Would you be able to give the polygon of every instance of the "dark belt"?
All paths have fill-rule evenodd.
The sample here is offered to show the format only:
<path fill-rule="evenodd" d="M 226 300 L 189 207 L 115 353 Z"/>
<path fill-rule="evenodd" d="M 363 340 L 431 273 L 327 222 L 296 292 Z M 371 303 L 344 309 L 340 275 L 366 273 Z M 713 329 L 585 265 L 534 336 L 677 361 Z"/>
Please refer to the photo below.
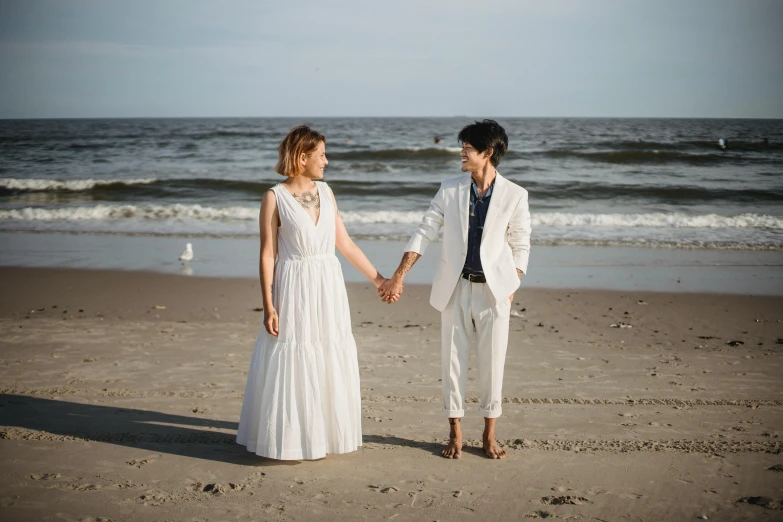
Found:
<path fill-rule="evenodd" d="M 486 283 L 486 279 L 484 273 L 474 273 L 462 272 L 462 278 L 467 280 L 472 283 Z"/>

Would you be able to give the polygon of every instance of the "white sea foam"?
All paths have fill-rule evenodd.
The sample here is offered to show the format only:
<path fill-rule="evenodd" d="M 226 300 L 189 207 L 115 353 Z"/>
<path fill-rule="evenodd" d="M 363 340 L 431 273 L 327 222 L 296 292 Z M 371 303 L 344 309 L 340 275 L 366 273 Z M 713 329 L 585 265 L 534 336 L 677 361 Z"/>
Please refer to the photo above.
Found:
<path fill-rule="evenodd" d="M 162 221 L 182 219 L 204 221 L 241 221 L 258 220 L 258 207 L 233 206 L 229 207 L 215 207 L 179 204 L 165 205 L 113 205 L 99 204 L 92 206 L 66 207 L 55 208 L 37 207 L 0 210 L 0 220 L 58 221 L 113 220 L 129 219 Z M 637 228 L 756 229 L 783 229 L 783 217 L 748 213 L 734 216 L 723 216 L 715 214 L 689 215 L 682 213 L 599 214 L 543 212 L 532 214 L 532 227 L 564 227 L 620 229 Z M 347 225 L 395 224 L 402 225 L 415 225 L 421 221 L 422 211 L 344 211 L 340 214 Z"/>
<path fill-rule="evenodd" d="M 605 214 L 585 214 L 550 212 L 532 214 L 532 227 L 572 227 L 595 228 L 601 227 L 612 228 L 758 228 L 783 229 L 783 217 L 753 214 L 743 214 L 735 216 L 721 216 L 716 214 L 698 215 L 689 215 L 682 213 Z M 342 212 L 343 220 L 348 224 L 392 223 L 400 224 L 418 224 L 422 217 L 422 212 L 380 211 L 366 211 L 364 212 Z"/>
<path fill-rule="evenodd" d="M 0 178 L 0 188 L 4 188 L 9 190 L 32 191 L 84 191 L 92 189 L 98 186 L 103 186 L 115 184 L 133 185 L 154 183 L 157 179 L 94 179 L 90 178 L 86 179 L 65 180 L 47 179 L 30 179 Z"/>
<path fill-rule="evenodd" d="M 682 213 L 605 214 L 556 213 L 533 213 L 532 218 L 533 226 L 588 227 L 635 228 L 664 228 L 668 227 L 679 228 L 760 228 L 783 229 L 783 217 L 747 213 L 734 216 L 723 216 L 715 214 L 689 215 Z"/>
<path fill-rule="evenodd" d="M 422 212 L 390 211 L 339 211 L 344 223 L 349 225 L 364 224 L 382 224 L 386 223 L 393 224 L 416 224 L 420 222 L 422 217 Z"/>
<path fill-rule="evenodd" d="M 152 220 L 158 221 L 180 219 L 205 220 L 252 220 L 258 218 L 259 209 L 248 207 L 229 207 L 217 208 L 194 205 L 175 204 L 171 205 L 111 205 L 99 204 L 91 207 L 40 208 L 29 207 L 20 209 L 0 210 L 0 220 L 53 221 L 119 220 L 125 219 Z"/>

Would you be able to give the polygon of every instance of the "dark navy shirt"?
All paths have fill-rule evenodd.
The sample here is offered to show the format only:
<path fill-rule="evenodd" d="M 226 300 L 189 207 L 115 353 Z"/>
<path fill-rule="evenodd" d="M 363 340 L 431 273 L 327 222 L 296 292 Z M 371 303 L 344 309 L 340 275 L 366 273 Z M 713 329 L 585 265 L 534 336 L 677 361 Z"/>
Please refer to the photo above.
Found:
<path fill-rule="evenodd" d="M 463 273 L 482 273 L 483 271 L 480 256 L 480 248 L 484 225 L 494 186 L 494 179 L 492 184 L 483 197 L 479 198 L 477 186 L 473 180 L 471 186 L 469 213 L 468 248 Z"/>

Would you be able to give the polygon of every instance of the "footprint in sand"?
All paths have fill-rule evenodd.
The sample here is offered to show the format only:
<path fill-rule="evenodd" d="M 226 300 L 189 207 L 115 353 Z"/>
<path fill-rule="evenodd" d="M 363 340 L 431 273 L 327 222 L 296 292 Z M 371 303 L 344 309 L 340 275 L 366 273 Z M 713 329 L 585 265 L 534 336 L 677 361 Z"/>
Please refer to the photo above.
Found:
<path fill-rule="evenodd" d="M 151 458 L 141 460 L 135 459 L 126 462 L 128 465 L 140 468 L 147 464 L 154 462 L 157 459 Z"/>
<path fill-rule="evenodd" d="M 62 476 L 58 473 L 43 473 L 41 474 L 33 474 L 29 475 L 29 478 L 33 480 L 52 480 L 60 478 Z"/>
<path fill-rule="evenodd" d="M 167 492 L 160 490 L 149 490 L 139 497 L 139 502 L 146 506 L 158 506 L 164 503 L 173 499 L 173 496 Z"/>
<path fill-rule="evenodd" d="M 542 504 L 549 505 L 579 505 L 585 503 L 591 503 L 587 498 L 578 496 L 564 495 L 566 496 L 552 496 L 542 497 L 540 501 Z"/>
<path fill-rule="evenodd" d="M 88 516 L 79 519 L 79 522 L 113 522 L 113 520 L 109 518 L 102 517 L 98 517 Z"/>
<path fill-rule="evenodd" d="M 753 496 L 751 497 L 742 497 L 734 500 L 735 503 L 745 503 L 762 507 L 767 509 L 776 510 L 783 510 L 783 499 L 776 500 L 768 497 L 758 496 Z"/>
<path fill-rule="evenodd" d="M 265 480 L 266 473 L 262 472 L 257 472 L 248 476 L 243 480 L 247 483 L 246 487 L 251 487 L 255 485 L 259 484 Z"/>
<path fill-rule="evenodd" d="M 232 491 L 240 491 L 245 489 L 245 485 L 233 483 L 224 484 L 214 483 L 205 484 L 201 482 L 197 482 L 188 487 L 190 490 L 196 492 L 202 492 L 211 494 L 215 496 L 221 496 Z"/>
<path fill-rule="evenodd" d="M 136 484 L 128 480 L 125 481 L 127 482 L 114 484 L 113 487 L 119 489 L 126 489 L 144 487 L 146 486 L 143 484 Z"/>
<path fill-rule="evenodd" d="M 102 488 L 101 486 L 94 484 L 71 484 L 64 487 L 70 489 L 74 491 L 96 491 Z"/>

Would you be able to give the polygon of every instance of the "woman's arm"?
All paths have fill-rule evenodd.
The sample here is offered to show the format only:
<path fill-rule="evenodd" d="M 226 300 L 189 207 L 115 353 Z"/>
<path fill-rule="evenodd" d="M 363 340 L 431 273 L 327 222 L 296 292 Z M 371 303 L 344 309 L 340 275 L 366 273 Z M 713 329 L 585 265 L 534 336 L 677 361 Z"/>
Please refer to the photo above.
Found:
<path fill-rule="evenodd" d="M 335 210 L 336 230 L 336 247 L 340 252 L 357 270 L 374 283 L 376 289 L 386 280 L 375 268 L 362 251 L 353 241 L 350 237 L 347 231 L 337 208 L 336 200 L 330 190 Z"/>
<path fill-rule="evenodd" d="M 274 191 L 268 190 L 263 199 L 259 217 L 260 237 L 261 241 L 259 267 L 259 273 L 264 309 L 264 325 L 267 332 L 276 337 L 279 332 L 279 322 L 277 312 L 274 307 L 272 296 L 272 286 L 274 279 L 274 266 L 277 253 L 277 246 L 279 219 L 279 215 Z"/>

